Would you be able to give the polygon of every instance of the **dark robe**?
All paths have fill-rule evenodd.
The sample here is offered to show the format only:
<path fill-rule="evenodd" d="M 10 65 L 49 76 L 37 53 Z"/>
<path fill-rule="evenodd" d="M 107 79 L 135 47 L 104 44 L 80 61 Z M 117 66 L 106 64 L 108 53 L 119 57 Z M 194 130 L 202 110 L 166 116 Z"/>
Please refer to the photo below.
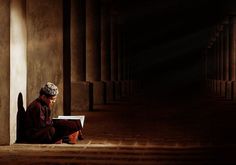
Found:
<path fill-rule="evenodd" d="M 57 120 L 53 121 L 51 115 L 51 111 L 47 104 L 42 100 L 38 98 L 32 102 L 28 107 L 26 111 L 25 118 L 25 141 L 31 143 L 54 143 L 71 134 L 82 129 L 80 120 Z"/>

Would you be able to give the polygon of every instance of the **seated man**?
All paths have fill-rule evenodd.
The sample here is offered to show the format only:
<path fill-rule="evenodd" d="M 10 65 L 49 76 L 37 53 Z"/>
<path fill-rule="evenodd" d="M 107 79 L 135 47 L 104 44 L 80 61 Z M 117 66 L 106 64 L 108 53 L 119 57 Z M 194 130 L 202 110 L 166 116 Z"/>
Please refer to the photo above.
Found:
<path fill-rule="evenodd" d="M 52 106 L 55 102 L 58 94 L 58 90 L 57 86 L 50 82 L 48 82 L 40 91 L 39 98 L 35 99 L 28 107 L 25 114 L 25 127 L 24 125 L 25 133 L 25 141 L 31 143 L 62 143 L 62 139 L 66 137 L 69 137 L 68 143 L 76 143 L 77 139 L 82 139 L 81 129 L 82 129 L 81 123 L 80 120 L 59 120 L 53 121 L 51 116 Z"/>

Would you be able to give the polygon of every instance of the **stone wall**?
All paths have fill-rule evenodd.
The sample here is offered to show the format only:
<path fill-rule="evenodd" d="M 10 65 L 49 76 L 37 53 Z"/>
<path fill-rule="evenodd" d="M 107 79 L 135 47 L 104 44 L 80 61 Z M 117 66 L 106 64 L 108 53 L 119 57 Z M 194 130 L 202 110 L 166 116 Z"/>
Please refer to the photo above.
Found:
<path fill-rule="evenodd" d="M 10 106 L 9 108 L 10 102 L 10 59 L 10 17 L 10 0 L 0 0 L 0 22 L 1 20 L 0 27 L 0 67 L 1 65 L 0 74 L 0 83 L 1 81 L 0 89 L 1 93 L 0 98 L 0 126 L 1 124 L 0 131 L 0 144 L 5 144 L 9 143 L 10 136 L 9 133 L 9 122 L 10 110 L 9 112 Z"/>
<path fill-rule="evenodd" d="M 59 88 L 59 95 L 57 103 L 54 108 L 53 116 L 56 116 L 63 113 L 63 11 L 63 4 L 62 0 L 27 0 L 27 21 L 28 49 L 27 47 L 28 61 L 27 66 L 28 70 L 27 83 L 27 99 L 29 103 L 39 95 L 39 91 L 42 86 L 48 81 L 55 83 Z"/>

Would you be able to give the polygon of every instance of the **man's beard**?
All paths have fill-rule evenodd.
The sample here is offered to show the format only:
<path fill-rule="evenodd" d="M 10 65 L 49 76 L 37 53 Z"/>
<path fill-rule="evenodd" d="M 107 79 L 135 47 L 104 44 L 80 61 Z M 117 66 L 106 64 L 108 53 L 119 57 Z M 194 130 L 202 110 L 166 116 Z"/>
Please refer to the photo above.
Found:
<path fill-rule="evenodd" d="M 53 110 L 54 104 L 55 103 L 52 103 L 48 105 L 51 111 Z"/>

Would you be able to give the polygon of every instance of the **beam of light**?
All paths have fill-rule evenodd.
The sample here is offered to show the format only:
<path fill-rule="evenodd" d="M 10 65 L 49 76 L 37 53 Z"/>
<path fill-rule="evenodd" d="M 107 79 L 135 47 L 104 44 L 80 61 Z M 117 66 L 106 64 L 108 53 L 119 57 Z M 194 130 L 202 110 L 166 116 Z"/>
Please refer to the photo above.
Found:
<path fill-rule="evenodd" d="M 11 137 L 10 138 L 10 142 L 11 144 L 15 142 L 16 136 L 16 126 L 17 104 L 17 98 L 20 91 L 23 95 L 24 107 L 26 104 L 26 88 L 27 72 L 26 43 L 27 36 L 26 33 L 26 26 L 25 5 L 25 0 L 11 0 L 10 13 L 10 133 Z"/>
<path fill-rule="evenodd" d="M 145 68 L 154 66 L 164 62 L 175 58 L 183 54 L 188 54 L 186 53 L 193 51 L 191 50 L 202 48 L 206 43 L 201 37 L 201 36 L 207 35 L 209 31 L 208 27 L 207 29 L 203 29 L 195 33 L 178 39 L 170 42 L 163 45 L 155 46 L 153 48 L 140 52 L 136 55 L 133 56 L 137 59 L 131 59 L 132 63 L 136 66 L 139 66 L 135 69 L 140 70 L 145 69 Z"/>

